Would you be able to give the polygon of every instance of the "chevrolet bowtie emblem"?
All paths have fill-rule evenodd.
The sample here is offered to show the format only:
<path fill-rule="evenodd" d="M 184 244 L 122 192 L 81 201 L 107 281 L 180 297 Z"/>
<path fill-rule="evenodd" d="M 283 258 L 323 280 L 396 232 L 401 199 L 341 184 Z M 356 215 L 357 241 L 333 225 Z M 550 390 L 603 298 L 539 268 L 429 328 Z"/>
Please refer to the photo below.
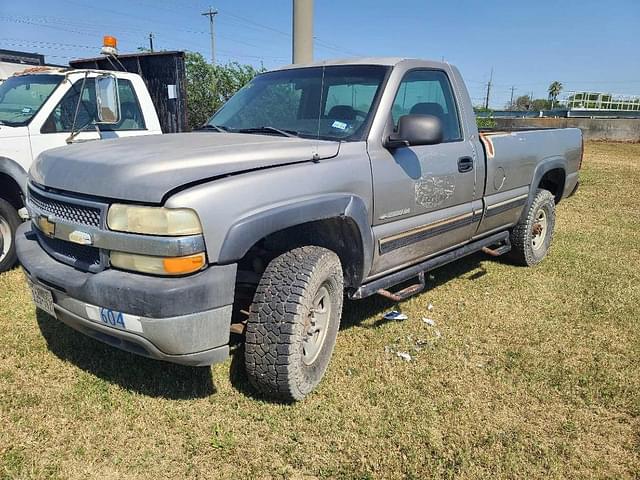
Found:
<path fill-rule="evenodd" d="M 48 219 L 48 217 L 44 216 L 39 216 L 37 219 L 37 224 L 40 230 L 49 237 L 53 238 L 55 235 L 55 230 L 56 224 Z"/>
<path fill-rule="evenodd" d="M 80 231 L 74 231 L 69 234 L 69 241 L 77 244 L 84 245 L 91 245 L 93 242 L 91 235 L 88 233 Z"/>

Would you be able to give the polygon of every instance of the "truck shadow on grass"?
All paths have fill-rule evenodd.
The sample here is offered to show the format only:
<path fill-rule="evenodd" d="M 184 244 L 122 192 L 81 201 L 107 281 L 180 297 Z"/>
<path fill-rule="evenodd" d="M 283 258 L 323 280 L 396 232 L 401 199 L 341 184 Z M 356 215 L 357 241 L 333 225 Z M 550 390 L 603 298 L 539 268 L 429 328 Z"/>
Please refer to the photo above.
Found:
<path fill-rule="evenodd" d="M 379 295 L 374 295 L 365 299 L 357 301 L 352 301 L 345 299 L 340 330 L 343 330 L 357 326 L 363 328 L 376 328 L 390 322 L 396 322 L 396 320 L 382 318 L 384 314 L 392 309 L 402 312 L 402 302 L 397 303 Z M 460 259 L 431 271 L 426 274 L 426 287 L 424 291 L 410 298 L 428 297 L 429 291 L 442 285 L 455 278 L 461 277 L 472 281 L 480 278 L 487 273 L 481 262 L 490 261 L 497 261 L 480 252 Z M 403 283 L 390 289 L 392 291 L 397 291 L 415 282 L 415 279 Z M 364 319 L 375 317 L 374 322 L 363 324 Z"/>
<path fill-rule="evenodd" d="M 99 342 L 76 331 L 41 311 L 37 311 L 37 323 L 50 351 L 62 360 L 68 361 L 83 370 L 111 383 L 115 383 L 123 388 L 152 397 L 175 399 L 192 399 L 210 396 L 217 391 L 213 382 L 211 367 L 189 367 L 151 359 L 129 353 Z"/>

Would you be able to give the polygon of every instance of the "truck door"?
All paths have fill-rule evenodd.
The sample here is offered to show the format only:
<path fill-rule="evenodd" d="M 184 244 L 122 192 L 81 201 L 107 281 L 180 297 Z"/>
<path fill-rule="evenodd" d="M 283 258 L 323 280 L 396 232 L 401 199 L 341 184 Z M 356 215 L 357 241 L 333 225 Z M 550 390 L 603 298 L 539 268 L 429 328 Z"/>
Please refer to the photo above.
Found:
<path fill-rule="evenodd" d="M 114 125 L 99 125 L 100 133 L 93 124 L 97 119 L 97 108 L 95 92 L 95 78 L 87 78 L 82 89 L 83 79 L 77 80 L 50 112 L 42 124 L 30 124 L 30 130 L 32 149 L 34 159 L 42 152 L 49 149 L 66 145 L 66 140 L 73 129 L 82 131 L 74 138 L 74 143 L 92 140 L 115 138 L 136 135 L 146 134 L 146 128 L 144 118 L 134 88 L 129 80 L 118 79 L 118 88 L 120 103 L 120 121 Z"/>
<path fill-rule="evenodd" d="M 442 122 L 444 138 L 441 144 L 388 149 L 384 148 L 370 148 L 373 179 L 374 203 L 373 227 L 376 243 L 372 275 L 413 263 L 466 242 L 470 239 L 477 224 L 473 208 L 476 184 L 476 153 L 472 143 L 464 138 L 459 112 L 448 76 L 444 71 L 429 69 L 408 70 L 399 85 L 389 118 L 395 129 L 401 116 L 408 114 L 425 114 L 437 116 Z"/>

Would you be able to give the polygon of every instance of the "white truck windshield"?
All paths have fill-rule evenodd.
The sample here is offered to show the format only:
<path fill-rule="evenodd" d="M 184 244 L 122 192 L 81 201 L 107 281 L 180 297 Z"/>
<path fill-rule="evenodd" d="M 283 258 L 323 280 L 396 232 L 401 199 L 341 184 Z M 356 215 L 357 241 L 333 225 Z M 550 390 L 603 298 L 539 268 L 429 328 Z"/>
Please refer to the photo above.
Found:
<path fill-rule="evenodd" d="M 60 83 L 64 77 L 61 75 L 38 74 L 32 75 L 18 75 L 10 77 L 0 85 L 0 123 L 11 126 L 23 126 L 28 124 L 55 89 Z"/>

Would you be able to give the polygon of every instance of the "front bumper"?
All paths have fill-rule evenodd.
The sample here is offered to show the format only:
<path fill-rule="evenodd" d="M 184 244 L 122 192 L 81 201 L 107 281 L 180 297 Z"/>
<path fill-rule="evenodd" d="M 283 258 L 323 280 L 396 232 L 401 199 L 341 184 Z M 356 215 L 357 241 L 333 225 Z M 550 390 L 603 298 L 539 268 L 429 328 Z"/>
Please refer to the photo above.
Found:
<path fill-rule="evenodd" d="M 16 246 L 19 259 L 30 281 L 52 292 L 56 314 L 60 320 L 83 333 L 127 351 L 157 359 L 192 366 L 208 365 L 226 360 L 228 354 L 228 343 L 235 283 L 236 265 L 214 266 L 192 276 L 177 278 L 153 277 L 110 269 L 97 273 L 84 272 L 57 261 L 48 255 L 39 244 L 29 222 L 20 226 L 17 232 Z M 101 322 L 98 312 L 100 307 L 122 312 L 131 320 L 126 329 Z"/>

